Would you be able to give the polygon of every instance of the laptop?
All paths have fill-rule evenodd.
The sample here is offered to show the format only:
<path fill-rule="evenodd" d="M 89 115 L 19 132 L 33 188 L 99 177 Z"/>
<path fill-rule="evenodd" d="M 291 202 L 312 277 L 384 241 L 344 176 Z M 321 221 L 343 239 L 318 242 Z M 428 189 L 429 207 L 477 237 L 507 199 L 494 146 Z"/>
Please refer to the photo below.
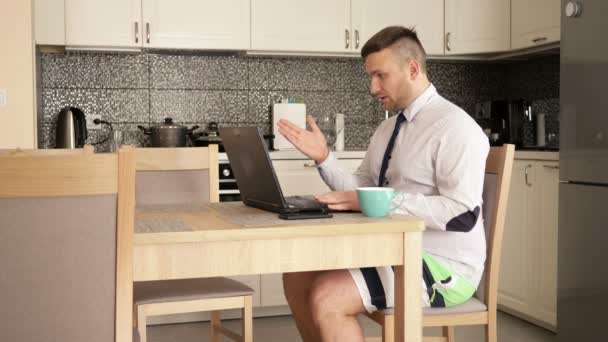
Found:
<path fill-rule="evenodd" d="M 243 203 L 248 206 L 278 213 L 280 218 L 289 219 L 328 218 L 332 216 L 327 206 L 319 202 L 313 196 L 299 196 L 285 197 L 282 192 L 265 143 L 261 134 L 257 127 L 226 127 L 218 129 L 232 169 L 237 182 Z"/>

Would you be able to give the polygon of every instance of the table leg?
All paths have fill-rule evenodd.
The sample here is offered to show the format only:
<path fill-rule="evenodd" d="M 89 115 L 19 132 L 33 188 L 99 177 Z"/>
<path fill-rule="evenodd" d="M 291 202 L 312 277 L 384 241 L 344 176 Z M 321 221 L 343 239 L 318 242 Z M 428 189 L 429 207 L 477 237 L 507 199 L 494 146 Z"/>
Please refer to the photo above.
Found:
<path fill-rule="evenodd" d="M 422 319 L 421 296 L 422 262 L 422 232 L 403 233 L 403 265 L 395 266 L 395 341 L 402 342 L 422 342 Z"/>

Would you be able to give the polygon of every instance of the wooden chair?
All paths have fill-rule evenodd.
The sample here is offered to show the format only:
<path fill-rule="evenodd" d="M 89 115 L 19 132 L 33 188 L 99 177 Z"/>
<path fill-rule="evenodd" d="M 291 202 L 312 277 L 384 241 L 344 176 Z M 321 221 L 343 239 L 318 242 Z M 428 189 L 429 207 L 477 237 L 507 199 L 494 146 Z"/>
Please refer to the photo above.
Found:
<path fill-rule="evenodd" d="M 137 318 L 136 322 L 142 342 L 146 342 L 146 324 L 148 316 L 211 311 L 211 337 L 213 342 L 219 342 L 222 334 L 236 341 L 252 342 L 252 289 L 244 284 L 228 278 L 217 277 L 215 278 L 167 280 L 139 282 L 134 283 L 134 311 Z M 219 170 L 217 145 L 206 147 L 168 148 L 136 148 L 137 157 L 136 188 L 136 201 L 138 207 L 153 205 L 190 205 L 194 203 L 219 202 Z M 221 310 L 241 308 L 243 312 L 243 335 L 241 336 L 221 326 L 220 316 Z"/>
<path fill-rule="evenodd" d="M 47 154 L 41 150 L 34 153 L 0 154 L 0 258 L 3 262 L 0 284 L 3 301 L 0 311 L 0 341 L 112 341 L 127 342 L 132 340 L 132 239 L 133 234 L 135 158 L 132 151 L 124 150 L 116 154 L 57 154 L 53 151 Z"/>
<path fill-rule="evenodd" d="M 500 147 L 492 147 L 486 162 L 486 174 L 484 179 L 483 198 L 483 214 L 485 221 L 486 237 L 488 245 L 487 253 L 486 268 L 476 295 L 464 304 L 448 308 L 423 308 L 423 327 L 442 327 L 443 337 L 425 337 L 424 340 L 437 342 L 442 341 L 455 342 L 454 327 L 465 325 L 486 325 L 486 341 L 491 342 L 497 342 L 496 320 L 497 310 L 497 291 L 502 240 L 514 154 L 514 145 L 504 145 Z M 366 315 L 373 320 L 382 325 L 382 338 L 369 338 L 367 341 L 373 341 L 394 342 L 394 318 L 392 308 Z"/>

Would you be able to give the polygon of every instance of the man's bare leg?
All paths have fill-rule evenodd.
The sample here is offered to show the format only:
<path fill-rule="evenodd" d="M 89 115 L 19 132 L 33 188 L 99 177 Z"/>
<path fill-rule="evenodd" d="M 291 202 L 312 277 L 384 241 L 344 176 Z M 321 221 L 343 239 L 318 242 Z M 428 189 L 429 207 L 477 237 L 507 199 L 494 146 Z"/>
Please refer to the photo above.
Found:
<path fill-rule="evenodd" d="M 310 308 L 310 294 L 311 288 L 316 278 L 324 272 L 316 271 L 314 272 L 309 272 L 287 273 L 283 274 L 283 284 L 285 295 L 300 334 L 304 342 L 322 342 L 317 326 L 314 323 Z"/>
<path fill-rule="evenodd" d="M 323 342 L 341 342 L 345 341 L 354 342 L 364 342 L 364 335 L 355 315 L 366 311 L 357 288 L 348 270 L 337 270 L 325 272 L 317 277 L 312 287 L 310 295 L 311 300 L 310 304 L 314 322 L 320 331 Z"/>

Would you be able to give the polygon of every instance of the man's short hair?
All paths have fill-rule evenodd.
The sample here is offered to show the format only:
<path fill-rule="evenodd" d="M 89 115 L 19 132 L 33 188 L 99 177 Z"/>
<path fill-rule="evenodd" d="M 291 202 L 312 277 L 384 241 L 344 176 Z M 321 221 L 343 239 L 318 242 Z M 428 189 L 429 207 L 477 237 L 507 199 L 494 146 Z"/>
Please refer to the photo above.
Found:
<path fill-rule="evenodd" d="M 426 53 L 414 29 L 400 26 L 390 26 L 381 30 L 370 38 L 361 49 L 361 54 L 364 59 L 371 54 L 387 48 L 394 49 L 398 54 L 404 58 L 404 61 L 408 59 L 414 59 L 418 62 L 423 73 L 426 73 Z"/>

